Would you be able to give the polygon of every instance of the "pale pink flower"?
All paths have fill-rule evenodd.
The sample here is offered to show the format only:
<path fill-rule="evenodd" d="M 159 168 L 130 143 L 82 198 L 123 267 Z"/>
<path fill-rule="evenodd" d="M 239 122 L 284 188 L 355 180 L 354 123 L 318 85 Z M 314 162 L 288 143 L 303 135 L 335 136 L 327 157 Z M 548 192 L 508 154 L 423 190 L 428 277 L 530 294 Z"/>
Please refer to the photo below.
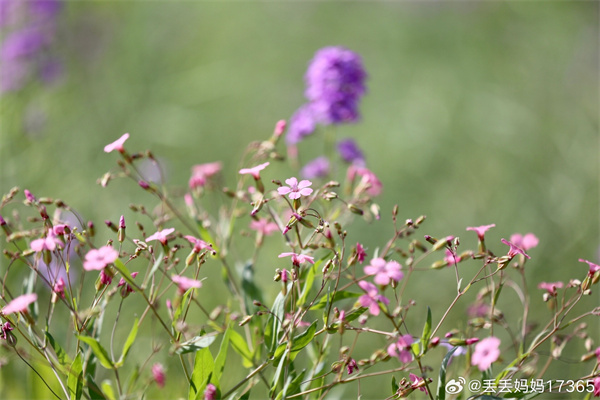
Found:
<path fill-rule="evenodd" d="M 547 290 L 548 293 L 552 296 L 556 296 L 557 294 L 557 289 L 559 289 L 563 288 L 563 282 L 554 282 L 550 283 L 544 282 L 542 282 L 538 284 L 538 288 L 541 289 Z"/>
<path fill-rule="evenodd" d="M 261 171 L 267 167 L 267 166 L 271 163 L 267 162 L 251 168 L 245 168 L 240 170 L 238 174 L 248 174 L 252 175 L 255 180 L 259 180 L 260 178 L 260 171 Z"/>
<path fill-rule="evenodd" d="M 293 264 L 297 266 L 298 266 L 302 263 L 307 262 L 314 264 L 314 259 L 313 257 L 301 254 L 297 254 L 292 252 L 286 252 L 279 254 L 279 258 L 287 257 L 290 256 Z"/>
<path fill-rule="evenodd" d="M 358 242 L 356 248 L 356 252 L 357 260 L 362 264 L 365 259 L 365 258 L 367 255 L 365 251 L 363 246 L 359 243 Z"/>
<path fill-rule="evenodd" d="M 2 314 L 6 315 L 17 312 L 25 312 L 30 304 L 37 300 L 37 293 L 31 293 L 29 294 L 22 295 L 15 298 L 6 305 L 2 310 Z"/>
<path fill-rule="evenodd" d="M 500 339 L 492 336 L 484 339 L 477 343 L 471 360 L 471 364 L 478 367 L 479 370 L 484 371 L 488 369 L 494 361 L 495 362 L 499 357 L 500 355 Z"/>
<path fill-rule="evenodd" d="M 446 247 L 445 254 L 445 262 L 450 266 L 454 265 L 459 262 L 461 261 L 461 256 L 457 255 L 447 248 Z"/>
<path fill-rule="evenodd" d="M 287 124 L 286 120 L 280 120 L 276 123 L 274 131 L 274 136 L 279 137 L 283 134 L 287 125 Z"/>
<path fill-rule="evenodd" d="M 160 231 L 158 231 L 144 240 L 149 241 L 157 240 L 160 241 L 165 246 L 168 240 L 168 235 L 174 232 L 176 230 L 173 228 L 167 228 L 169 229 L 164 229 Z"/>
<path fill-rule="evenodd" d="M 308 187 L 313 184 L 308 180 L 303 180 L 299 182 L 294 176 L 290 178 L 285 180 L 286 184 L 290 187 L 283 186 L 278 188 L 278 194 L 283 195 L 289 194 L 288 195 L 290 199 L 297 199 L 303 196 L 309 196 L 314 190 Z"/>
<path fill-rule="evenodd" d="M 510 242 L 526 251 L 537 246 L 540 240 L 532 233 L 528 233 L 523 236 L 523 235 L 516 233 L 510 236 Z"/>
<path fill-rule="evenodd" d="M 164 367 L 159 363 L 155 363 L 152 367 L 151 371 L 154 379 L 157 384 L 160 388 L 164 387 L 166 377 Z"/>
<path fill-rule="evenodd" d="M 53 230 L 48 230 L 46 238 L 40 238 L 32 241 L 30 245 L 32 250 L 36 252 L 40 252 L 44 250 L 54 251 L 57 246 L 62 248 L 62 243 L 56 236 Z"/>
<path fill-rule="evenodd" d="M 185 235 L 184 238 L 190 242 L 194 247 L 193 248 L 193 252 L 198 253 L 203 250 L 207 249 L 214 253 L 214 251 L 212 247 L 212 244 L 206 242 L 193 236 L 189 235 Z"/>
<path fill-rule="evenodd" d="M 467 227 L 466 230 L 469 231 L 475 231 L 480 241 L 484 241 L 484 235 L 486 231 L 493 227 L 495 227 L 495 224 L 492 224 L 488 225 L 484 225 L 476 227 Z"/>
<path fill-rule="evenodd" d="M 206 387 L 204 393 L 203 399 L 206 400 L 215 400 L 216 398 L 217 393 L 217 389 L 215 385 L 211 383 L 209 383 Z"/>
<path fill-rule="evenodd" d="M 115 141 L 109 144 L 104 147 L 104 152 L 109 153 L 115 150 L 120 151 L 118 152 L 123 153 L 125 151 L 123 146 L 125 142 L 129 137 L 129 133 L 125 133 L 125 134 Z"/>
<path fill-rule="evenodd" d="M 374 282 L 379 285 L 388 285 L 392 281 L 397 282 L 403 278 L 403 273 L 401 270 L 402 266 L 397 262 L 393 260 L 389 262 L 382 258 L 375 258 L 371 260 L 370 265 L 364 267 L 365 274 L 370 275 L 375 275 Z"/>
<path fill-rule="evenodd" d="M 598 271 L 600 271 L 600 265 L 598 265 L 587 260 L 583 259 L 579 259 L 579 262 L 583 262 L 588 264 L 590 268 L 589 271 L 589 275 L 593 275 Z"/>
<path fill-rule="evenodd" d="M 179 289 L 180 293 L 184 293 L 188 290 L 192 288 L 199 288 L 202 286 L 202 282 L 197 280 L 191 279 L 184 276 L 174 275 L 171 278 L 173 282 L 177 284 Z"/>
<path fill-rule="evenodd" d="M 469 305 L 467 308 L 467 312 L 468 316 L 472 318 L 477 317 L 483 317 L 489 314 L 489 305 L 485 303 L 477 303 L 475 304 Z"/>
<path fill-rule="evenodd" d="M 511 247 L 510 248 L 509 251 L 507 255 L 511 259 L 518 254 L 521 254 L 530 260 L 530 256 L 527 255 L 524 250 L 514 244 L 503 238 L 502 237 L 501 242 Z"/>
<path fill-rule="evenodd" d="M 210 163 L 196 165 L 192 167 L 192 174 L 189 181 L 189 186 L 191 190 L 197 187 L 201 187 L 205 185 L 208 179 L 212 176 L 217 174 L 221 169 L 223 165 L 219 162 L 214 162 Z"/>
<path fill-rule="evenodd" d="M 422 382 L 424 382 L 424 379 L 412 373 L 409 373 L 409 378 L 412 383 L 411 387 L 414 389 L 418 388 L 421 391 L 425 392 L 426 394 L 428 393 L 426 388 Z"/>
<path fill-rule="evenodd" d="M 102 270 L 108 265 L 114 262 L 118 258 L 119 254 L 117 250 L 110 246 L 104 246 L 98 249 L 93 249 L 88 252 L 85 257 L 83 264 L 83 268 L 88 271 L 95 270 Z"/>
<path fill-rule="evenodd" d="M 347 173 L 349 180 L 353 180 L 357 176 L 361 177 L 361 181 L 359 182 L 359 186 L 363 187 L 365 192 L 371 196 L 375 197 L 381 194 L 383 185 L 376 175 L 371 171 L 364 167 L 358 167 L 352 164 L 348 169 L 348 173 Z"/>
<path fill-rule="evenodd" d="M 406 334 L 399 337 L 397 341 L 389 345 L 387 349 L 388 354 L 393 357 L 397 357 L 402 363 L 407 363 L 411 361 L 413 357 L 411 349 L 411 344 L 413 343 L 413 339 L 411 335 Z"/>
<path fill-rule="evenodd" d="M 363 307 L 369 307 L 369 312 L 373 315 L 377 316 L 380 312 L 379 305 L 378 303 L 381 302 L 385 304 L 389 304 L 389 300 L 384 296 L 379 294 L 379 291 L 375 285 L 369 282 L 361 281 L 357 283 L 367 294 L 360 296 L 358 300 L 360 305 Z"/>
<path fill-rule="evenodd" d="M 258 220 L 252 220 L 250 224 L 250 228 L 266 236 L 270 235 L 274 232 L 280 230 L 276 223 L 272 222 L 265 218 L 261 218 Z"/>

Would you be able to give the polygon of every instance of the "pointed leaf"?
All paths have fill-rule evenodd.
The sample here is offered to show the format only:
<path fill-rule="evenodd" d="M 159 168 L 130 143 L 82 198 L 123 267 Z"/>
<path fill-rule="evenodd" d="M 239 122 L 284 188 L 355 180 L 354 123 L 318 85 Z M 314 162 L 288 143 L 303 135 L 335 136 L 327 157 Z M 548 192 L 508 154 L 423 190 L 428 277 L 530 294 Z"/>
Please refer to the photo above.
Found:
<path fill-rule="evenodd" d="M 232 328 L 230 326 L 226 331 L 223 337 L 220 347 L 219 351 L 215 360 L 214 372 L 211 378 L 211 382 L 219 389 L 221 388 L 220 384 L 220 380 L 223 372 L 226 360 L 229 346 L 231 332 Z"/>
<path fill-rule="evenodd" d="M 135 320 L 132 328 L 123 347 L 122 354 L 117 364 L 117 366 L 121 366 L 124 362 L 127 355 L 131 346 L 134 342 L 137 335 L 138 329 L 138 318 L 135 319 Z"/>
<path fill-rule="evenodd" d="M 427 309 L 427 313 L 426 322 L 423 330 L 421 339 L 422 345 L 421 355 L 425 353 L 427 349 L 432 330 L 432 316 L 430 307 L 428 305 Z"/>
<path fill-rule="evenodd" d="M 180 354 L 184 354 L 197 351 L 201 349 L 205 348 L 209 346 L 213 343 L 216 338 L 216 334 L 207 334 L 205 335 L 200 335 L 195 337 L 188 341 L 177 346 L 175 353 Z"/>
<path fill-rule="evenodd" d="M 89 345 L 93 352 L 96 357 L 105 368 L 109 369 L 113 369 L 114 365 L 109 356 L 107 352 L 100 344 L 97 340 L 91 337 L 85 336 L 77 336 L 78 339 L 85 343 Z"/>
<path fill-rule="evenodd" d="M 68 355 L 61 346 L 57 343 L 53 337 L 49 332 L 45 331 L 45 334 L 51 346 L 55 352 L 58 360 L 62 367 L 69 367 L 72 363 L 72 361 Z"/>
<path fill-rule="evenodd" d="M 108 380 L 104 380 L 101 385 L 102 390 L 107 399 L 112 400 L 116 400 L 116 398 L 110 381 Z"/>
<path fill-rule="evenodd" d="M 234 350 L 242 357 L 243 363 L 244 368 L 251 368 L 253 365 L 253 357 L 252 353 L 249 349 L 247 344 L 240 334 L 234 330 L 231 330 L 230 335 L 230 341 Z"/>
<path fill-rule="evenodd" d="M 99 388 L 90 375 L 87 375 L 86 380 L 86 385 L 88 388 L 88 393 L 90 397 L 91 400 L 106 400 L 106 398 L 102 392 L 103 391 Z"/>
<path fill-rule="evenodd" d="M 196 352 L 195 356 L 194 367 L 192 374 L 188 397 L 188 400 L 194 400 L 203 394 L 205 388 L 214 369 L 214 361 L 211 353 L 208 348 L 202 348 Z"/>
<path fill-rule="evenodd" d="M 361 293 L 357 293 L 345 291 L 339 291 L 334 294 L 332 298 L 328 295 L 323 297 L 310 308 L 311 310 L 324 309 L 328 302 L 335 303 L 338 301 L 345 299 L 358 297 L 362 295 Z"/>
<path fill-rule="evenodd" d="M 313 284 L 315 275 L 317 270 L 318 270 L 320 265 L 324 260 L 319 260 L 309 268 L 306 274 L 304 281 L 304 286 L 302 290 L 301 294 L 297 302 L 297 307 L 301 307 L 305 304 L 308 294 L 309 294 Z"/>
<path fill-rule="evenodd" d="M 67 383 L 69 394 L 70 400 L 78 400 L 81 398 L 83 386 L 83 365 L 81 357 L 81 353 L 78 353 L 70 368 Z"/>
<path fill-rule="evenodd" d="M 445 393 L 446 379 L 446 372 L 447 366 L 451 359 L 452 355 L 459 347 L 455 346 L 447 352 L 445 356 L 442 361 L 439 373 L 438 380 L 438 391 L 437 400 L 445 400 L 445 396 L 446 392 Z"/>
<path fill-rule="evenodd" d="M 307 330 L 293 338 L 292 345 L 290 351 L 292 354 L 299 351 L 310 343 L 314 337 L 317 327 L 317 323 L 315 320 L 308 328 Z M 283 355 L 285 351 L 288 347 L 288 343 L 282 343 L 275 352 L 274 357 L 276 359 Z"/>

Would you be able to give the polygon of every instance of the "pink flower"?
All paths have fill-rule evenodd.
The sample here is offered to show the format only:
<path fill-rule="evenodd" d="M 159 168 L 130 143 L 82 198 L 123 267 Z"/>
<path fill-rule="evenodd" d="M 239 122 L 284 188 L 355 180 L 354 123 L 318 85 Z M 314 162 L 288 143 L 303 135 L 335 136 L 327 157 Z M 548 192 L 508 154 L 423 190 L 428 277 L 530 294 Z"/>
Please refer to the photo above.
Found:
<path fill-rule="evenodd" d="M 484 303 L 480 303 L 476 304 L 472 304 L 467 307 L 467 312 L 468 316 L 472 318 L 477 317 L 482 317 L 486 316 L 489 312 L 489 305 L 488 305 Z"/>
<path fill-rule="evenodd" d="M 107 274 L 103 268 L 100 273 L 100 283 L 103 285 L 110 285 L 112 282 L 113 275 L 111 274 Z"/>
<path fill-rule="evenodd" d="M 445 254 L 445 262 L 450 266 L 454 265 L 459 262 L 461 261 L 461 257 L 455 254 L 450 250 L 447 248 L 446 247 Z"/>
<path fill-rule="evenodd" d="M 164 245 L 166 245 L 168 240 L 167 236 L 176 230 L 173 228 L 167 228 L 169 229 L 164 229 L 160 231 L 158 231 L 144 240 L 149 241 L 157 240 L 159 241 Z"/>
<path fill-rule="evenodd" d="M 40 252 L 44 250 L 54 251 L 57 246 L 60 247 L 62 246 L 62 242 L 57 238 L 53 230 L 48 230 L 46 238 L 37 239 L 32 241 L 30 245 L 32 250 L 36 252 Z"/>
<path fill-rule="evenodd" d="M 482 340 L 476 344 L 474 353 L 472 354 L 471 364 L 477 366 L 479 370 L 484 371 L 490 367 L 492 363 L 496 361 L 500 355 L 500 339 L 493 337 L 489 337 Z"/>
<path fill-rule="evenodd" d="M 403 273 L 401 270 L 402 266 L 397 262 L 392 260 L 388 262 L 382 258 L 374 258 L 368 266 L 364 267 L 364 272 L 368 275 L 375 275 L 374 280 L 376 284 L 381 285 L 388 285 L 392 281 L 397 282 L 403 278 Z"/>
<path fill-rule="evenodd" d="M 157 384 L 160 388 L 164 387 L 165 383 L 165 379 L 166 377 L 164 367 L 159 363 L 155 363 L 152 367 L 151 371 L 154 379 Z"/>
<path fill-rule="evenodd" d="M 278 192 L 280 195 L 284 195 L 288 194 L 290 199 L 297 199 L 303 196 L 309 196 L 314 190 L 308 187 L 313 184 L 308 180 L 303 180 L 298 183 L 297 179 L 295 177 L 291 177 L 285 181 L 290 187 L 283 186 L 278 188 Z"/>
<path fill-rule="evenodd" d="M 511 259 L 518 254 L 521 254 L 527 258 L 530 259 L 530 257 L 526 254 L 524 250 L 512 243 L 503 238 L 502 237 L 501 242 L 511 247 L 510 248 L 509 251 L 507 255 Z"/>
<path fill-rule="evenodd" d="M 222 166 L 221 162 L 215 162 L 209 163 L 196 165 L 192 167 L 192 174 L 189 181 L 189 186 L 191 190 L 197 187 L 201 187 L 205 185 L 208 179 L 212 176 L 217 174 L 221 170 Z"/>
<path fill-rule="evenodd" d="M 185 293 L 188 290 L 192 288 L 199 288 L 202 286 L 202 282 L 197 280 L 192 279 L 182 276 L 177 275 L 173 275 L 171 278 L 174 283 L 176 283 L 181 294 Z"/>
<path fill-rule="evenodd" d="M 206 400 L 216 400 L 217 390 L 216 386 L 211 383 L 209 383 L 206 387 L 204 393 L 203 399 Z"/>
<path fill-rule="evenodd" d="M 128 285 L 124 278 L 121 278 L 117 286 L 118 287 L 126 286 L 125 287 L 125 294 L 131 293 L 135 291 L 134 290 L 129 284 Z M 132 278 L 135 278 L 138 274 L 138 272 L 132 272 L 131 275 Z"/>
<path fill-rule="evenodd" d="M 367 194 L 374 197 L 379 195 L 382 191 L 382 183 L 373 172 L 368 169 L 364 167 L 358 167 L 351 165 L 348 170 L 347 175 L 349 180 L 353 180 L 357 175 L 361 177 L 361 181 L 357 187 L 361 187 Z"/>
<path fill-rule="evenodd" d="M 6 315 L 17 312 L 26 312 L 29 305 L 37 300 L 37 293 L 31 293 L 29 294 L 22 295 L 15 298 L 6 305 L 2 310 L 2 314 Z"/>
<path fill-rule="evenodd" d="M 291 323 L 293 320 L 294 326 L 295 327 L 306 327 L 311 325 L 310 323 L 303 321 L 299 318 L 296 318 L 296 315 L 292 313 L 286 313 L 285 316 L 284 322 Z"/>
<path fill-rule="evenodd" d="M 466 230 L 469 231 L 475 231 L 478 236 L 479 240 L 482 241 L 484 240 L 484 235 L 486 231 L 493 227 L 495 227 L 495 224 L 489 224 L 491 225 L 486 225 L 475 227 L 467 227 Z"/>
<path fill-rule="evenodd" d="M 276 137 L 280 137 L 284 132 L 287 125 L 287 124 L 286 120 L 280 120 L 275 124 L 274 135 Z"/>
<path fill-rule="evenodd" d="M 597 362 L 600 363 L 600 347 L 598 347 L 597 349 L 596 347 L 595 354 L 597 358 Z"/>
<path fill-rule="evenodd" d="M 413 356 L 412 354 L 411 347 L 413 340 L 412 336 L 407 334 L 399 337 L 397 342 L 390 344 L 387 349 L 388 354 L 393 357 L 397 357 L 402 363 L 407 363 L 411 361 Z"/>
<path fill-rule="evenodd" d="M 600 265 L 598 265 L 587 260 L 583 259 L 579 259 L 579 262 L 584 262 L 588 264 L 590 268 L 589 270 L 589 274 L 590 276 L 595 274 L 598 271 L 600 271 Z"/>
<path fill-rule="evenodd" d="M 367 254 L 366 253 L 363 246 L 359 243 L 357 243 L 356 250 L 356 255 L 359 262 L 360 263 L 362 264 Z"/>
<path fill-rule="evenodd" d="M 250 228 L 266 236 L 270 235 L 274 232 L 280 230 L 276 223 L 270 221 L 265 218 L 261 218 L 258 220 L 252 220 L 250 224 Z"/>
<path fill-rule="evenodd" d="M 190 242 L 194 247 L 193 248 L 193 252 L 198 253 L 203 250 L 207 249 L 214 253 L 214 251 L 211 244 L 203 241 L 203 240 L 196 238 L 195 237 L 190 235 L 187 235 L 183 237 Z"/>
<path fill-rule="evenodd" d="M 55 235 L 64 235 L 69 227 L 67 224 L 57 224 L 59 225 L 54 225 L 52 230 Z"/>
<path fill-rule="evenodd" d="M 259 180 L 260 178 L 260 171 L 266 168 L 266 167 L 271 163 L 267 162 L 251 168 L 245 168 L 240 170 L 239 173 L 242 174 L 248 174 L 252 175 L 255 180 Z"/>
<path fill-rule="evenodd" d="M 64 298 L 64 295 L 65 283 L 62 277 L 59 277 L 55 284 L 54 283 L 53 292 L 56 293 L 59 297 Z"/>
<path fill-rule="evenodd" d="M 526 251 L 537 246 L 540 240 L 532 233 L 528 233 L 524 236 L 520 234 L 516 233 L 510 236 L 510 242 Z"/>
<path fill-rule="evenodd" d="M 98 249 L 92 249 L 86 254 L 85 259 L 83 263 L 83 267 L 86 271 L 97 270 L 102 270 L 108 265 L 114 262 L 118 258 L 119 254 L 117 250 L 110 246 L 104 246 Z"/>
<path fill-rule="evenodd" d="M 307 262 L 314 264 L 314 259 L 313 257 L 301 254 L 297 254 L 292 252 L 285 252 L 280 254 L 278 257 L 281 258 L 289 256 L 291 256 L 292 262 L 294 265 L 298 266 L 302 263 Z"/>
<path fill-rule="evenodd" d="M 109 153 L 115 150 L 120 151 L 118 152 L 123 153 L 125 151 L 123 146 L 125 142 L 129 137 L 129 133 L 125 133 L 125 134 L 115 141 L 109 144 L 104 147 L 104 152 Z"/>
<path fill-rule="evenodd" d="M 426 388 L 424 384 L 424 379 L 410 372 L 409 376 L 410 380 L 412 383 L 411 387 L 414 389 L 418 388 L 421 391 L 425 392 L 426 394 L 428 393 Z"/>
<path fill-rule="evenodd" d="M 594 387 L 594 392 L 593 390 L 594 397 L 600 397 L 600 377 L 596 377 L 593 381 Z"/>
<path fill-rule="evenodd" d="M 356 362 L 357 361 L 352 358 L 350 358 L 350 359 L 346 365 L 347 371 L 347 372 L 349 375 L 353 373 L 355 370 L 359 370 L 358 366 Z"/>
<path fill-rule="evenodd" d="M 563 282 L 554 282 L 552 283 L 542 282 L 538 284 L 538 288 L 547 290 L 548 292 L 551 296 L 556 296 L 557 294 L 557 289 L 559 289 L 563 288 Z"/>
<path fill-rule="evenodd" d="M 369 312 L 373 315 L 377 316 L 380 312 L 378 301 L 385 304 L 389 304 L 389 300 L 382 295 L 380 295 L 378 290 L 376 286 L 369 282 L 361 281 L 357 283 L 367 294 L 360 296 L 358 300 L 360 305 L 363 307 L 369 307 Z"/>
<path fill-rule="evenodd" d="M 0 337 L 5 340 L 9 340 L 9 335 L 8 335 L 10 331 L 14 330 L 14 329 L 10 323 L 10 322 L 6 321 L 3 326 L 0 322 Z"/>
<path fill-rule="evenodd" d="M 24 192 L 26 199 L 28 202 L 33 203 L 37 202 L 37 200 L 35 196 L 27 189 L 25 189 Z"/>

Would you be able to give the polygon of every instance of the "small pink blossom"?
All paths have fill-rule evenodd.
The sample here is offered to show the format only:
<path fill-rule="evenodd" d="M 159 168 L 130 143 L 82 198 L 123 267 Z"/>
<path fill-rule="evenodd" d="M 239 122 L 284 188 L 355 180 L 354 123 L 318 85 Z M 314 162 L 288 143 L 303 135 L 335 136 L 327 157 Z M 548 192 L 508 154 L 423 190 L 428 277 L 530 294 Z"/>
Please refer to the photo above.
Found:
<path fill-rule="evenodd" d="M 37 300 L 37 293 L 31 293 L 29 294 L 22 295 L 15 298 L 6 305 L 2 310 L 2 314 L 6 315 L 17 312 L 26 312 L 29 305 Z"/>
<path fill-rule="evenodd" d="M 363 307 L 369 307 L 369 312 L 373 315 L 377 316 L 380 312 L 379 305 L 378 303 L 381 302 L 385 304 L 389 304 L 389 300 L 384 296 L 379 294 L 379 291 L 375 285 L 369 282 L 361 281 L 357 283 L 367 294 L 360 296 L 358 300 L 360 305 Z"/>
<path fill-rule="evenodd" d="M 197 280 L 191 279 L 184 276 L 174 275 L 171 278 L 173 282 L 177 284 L 179 289 L 180 293 L 184 293 L 188 290 L 192 288 L 199 288 L 202 286 L 202 282 Z"/>
<path fill-rule="evenodd" d="M 112 283 L 113 275 L 111 274 L 107 274 L 105 271 L 105 269 L 102 269 L 100 273 L 100 283 L 103 285 L 109 285 Z"/>
<path fill-rule="evenodd" d="M 483 317 L 489 314 L 489 305 L 485 303 L 477 303 L 475 304 L 469 305 L 467 308 L 467 312 L 468 316 L 472 318 L 477 317 Z"/>
<path fill-rule="evenodd" d="M 280 230 L 276 223 L 272 222 L 265 218 L 261 218 L 257 220 L 252 220 L 250 224 L 250 228 L 266 236 L 270 235 L 275 232 Z"/>
<path fill-rule="evenodd" d="M 183 237 L 190 242 L 194 247 L 193 248 L 193 252 L 198 253 L 200 253 L 202 250 L 207 249 L 211 251 L 212 252 L 214 252 L 212 245 L 202 240 L 190 235 L 187 235 Z"/>
<path fill-rule="evenodd" d="M 24 189 L 24 193 L 27 201 L 31 203 L 33 203 L 37 202 L 37 200 L 35 196 L 27 189 Z"/>
<path fill-rule="evenodd" d="M 275 124 L 274 135 L 276 137 L 280 137 L 284 132 L 287 125 L 287 124 L 286 120 L 280 120 Z"/>
<path fill-rule="evenodd" d="M 44 250 L 54 251 L 57 246 L 62 248 L 62 243 L 56 236 L 53 230 L 48 230 L 46 238 L 40 238 L 32 241 L 30 245 L 32 250 L 36 252 L 40 252 Z"/>
<path fill-rule="evenodd" d="M 485 232 L 491 228 L 496 226 L 495 224 L 491 224 L 489 225 L 484 225 L 476 227 L 467 227 L 466 230 L 469 231 L 475 231 L 480 241 L 483 241 Z"/>
<path fill-rule="evenodd" d="M 364 267 L 365 274 L 370 275 L 375 275 L 374 282 L 379 285 L 388 285 L 392 281 L 397 282 L 403 278 L 403 273 L 401 270 L 402 266 L 397 262 L 392 260 L 388 262 L 382 258 L 374 258 L 368 266 Z"/>
<path fill-rule="evenodd" d="M 164 367 L 159 363 L 155 363 L 152 367 L 151 371 L 154 379 L 157 384 L 160 388 L 164 387 L 166 377 Z"/>
<path fill-rule="evenodd" d="M 160 241 L 163 245 L 166 245 L 168 240 L 168 235 L 174 232 L 176 230 L 173 228 L 167 228 L 169 229 L 164 229 L 160 231 L 158 231 L 144 240 L 148 241 L 146 242 L 156 240 Z"/>
<path fill-rule="evenodd" d="M 83 268 L 88 271 L 95 270 L 102 270 L 108 265 L 114 262 L 118 258 L 119 254 L 117 250 L 110 246 L 104 246 L 98 249 L 93 249 L 88 252 L 85 257 L 83 264 Z"/>
<path fill-rule="evenodd" d="M 524 250 L 514 244 L 503 238 L 500 240 L 505 244 L 509 246 L 510 246 L 509 252 L 508 252 L 507 256 L 512 259 L 514 257 L 518 254 L 522 254 L 526 258 L 530 259 L 530 256 L 527 255 Z"/>
<path fill-rule="evenodd" d="M 544 282 L 542 282 L 538 284 L 538 288 L 541 289 L 547 290 L 548 293 L 552 296 L 556 296 L 557 294 L 557 289 L 559 289 L 563 288 L 563 282 L 554 282 L 550 283 Z"/>
<path fill-rule="evenodd" d="M 597 360 L 597 361 L 600 365 L 600 347 L 598 347 L 597 349 L 596 347 L 595 353 Z"/>
<path fill-rule="evenodd" d="M 55 235 L 63 235 L 66 233 L 69 228 L 70 227 L 66 224 L 56 224 L 58 225 L 54 225 L 52 230 Z"/>
<path fill-rule="evenodd" d="M 192 189 L 204 186 L 209 178 L 214 175 L 221 171 L 223 165 L 219 162 L 211 162 L 213 163 L 200 164 L 192 167 L 192 174 L 188 183 L 191 190 Z"/>
<path fill-rule="evenodd" d="M 267 167 L 267 166 L 271 163 L 267 162 L 251 168 L 245 168 L 240 170 L 238 174 L 248 174 L 252 175 L 255 180 L 259 180 L 260 178 L 260 171 L 261 171 Z"/>
<path fill-rule="evenodd" d="M 203 399 L 206 400 L 215 400 L 216 398 L 217 393 L 217 389 L 215 385 L 211 383 L 208 383 L 206 387 L 204 393 Z"/>
<path fill-rule="evenodd" d="M 64 298 L 65 283 L 62 277 L 59 277 L 55 284 L 54 283 L 53 292 L 56 293 L 59 297 Z"/>
<path fill-rule="evenodd" d="M 290 187 L 283 186 L 278 188 L 278 192 L 280 195 L 284 195 L 288 194 L 290 199 L 297 199 L 303 196 L 309 196 L 314 190 L 308 187 L 313 184 L 308 180 L 303 180 L 299 182 L 295 177 L 291 177 L 284 182 Z"/>
<path fill-rule="evenodd" d="M 426 394 L 428 393 L 426 388 L 424 384 L 424 379 L 410 372 L 409 376 L 410 380 L 412 383 L 411 387 L 414 389 L 418 388 L 421 391 L 425 392 Z"/>
<path fill-rule="evenodd" d="M 0 322 L 0 337 L 5 340 L 9 340 L 9 332 L 13 330 L 14 330 L 10 322 L 6 321 L 3 325 Z"/>
<path fill-rule="evenodd" d="M 354 180 L 356 176 L 362 177 L 360 182 L 358 186 L 363 188 L 364 191 L 371 196 L 375 197 L 381 194 L 383 185 L 376 175 L 371 171 L 364 167 L 358 167 L 354 165 L 350 165 L 347 175 L 349 180 Z"/>
<path fill-rule="evenodd" d="M 411 349 L 411 346 L 413 342 L 413 339 L 411 335 L 405 334 L 407 335 L 400 336 L 397 341 L 389 345 L 387 349 L 388 354 L 393 357 L 397 357 L 402 363 L 407 363 L 411 361 L 413 357 Z"/>
<path fill-rule="evenodd" d="M 579 259 L 579 262 L 583 262 L 588 264 L 590 268 L 589 271 L 589 275 L 593 275 L 598 271 L 600 271 L 600 265 L 598 265 L 587 260 L 583 259 Z"/>
<path fill-rule="evenodd" d="M 594 389 L 593 391 L 594 397 L 600 397 L 600 377 L 597 377 L 593 379 Z"/>
<path fill-rule="evenodd" d="M 445 262 L 450 266 L 454 265 L 461 261 L 461 256 L 457 255 L 447 248 L 446 247 L 445 254 Z"/>
<path fill-rule="evenodd" d="M 510 236 L 510 242 L 526 251 L 537 246 L 540 240 L 532 233 L 528 233 L 523 236 L 523 235 L 516 233 Z"/>
<path fill-rule="evenodd" d="M 356 369 L 357 372 L 359 369 L 356 360 L 355 360 L 352 358 L 350 358 L 350 359 L 346 365 L 347 371 L 347 372 L 349 375 L 353 373 Z"/>
<path fill-rule="evenodd" d="M 125 142 L 129 137 L 129 133 L 125 133 L 125 134 L 115 141 L 109 144 L 104 147 L 104 152 L 109 153 L 115 150 L 120 151 L 118 152 L 123 153 L 125 151 L 123 146 Z"/>
<path fill-rule="evenodd" d="M 293 264 L 297 266 L 298 266 L 302 263 L 307 262 L 313 264 L 314 264 L 314 259 L 313 257 L 301 254 L 297 254 L 292 252 L 286 252 L 279 254 L 279 258 L 287 257 L 290 256 Z"/>
<path fill-rule="evenodd" d="M 494 361 L 495 362 L 499 357 L 500 355 L 500 339 L 492 336 L 484 339 L 477 343 L 471 360 L 471 364 L 478 367 L 479 370 L 484 371 L 488 369 Z"/>
<path fill-rule="evenodd" d="M 128 284 L 124 278 L 121 278 L 117 286 L 118 287 L 126 286 L 125 287 L 125 293 L 130 293 L 134 292 L 134 289 Z M 135 278 L 138 274 L 138 272 L 132 272 L 131 275 L 132 278 Z"/>
<path fill-rule="evenodd" d="M 357 243 L 356 248 L 356 252 L 357 260 L 362 264 L 365 259 L 365 258 L 367 255 L 365 251 L 363 246 L 359 243 Z"/>

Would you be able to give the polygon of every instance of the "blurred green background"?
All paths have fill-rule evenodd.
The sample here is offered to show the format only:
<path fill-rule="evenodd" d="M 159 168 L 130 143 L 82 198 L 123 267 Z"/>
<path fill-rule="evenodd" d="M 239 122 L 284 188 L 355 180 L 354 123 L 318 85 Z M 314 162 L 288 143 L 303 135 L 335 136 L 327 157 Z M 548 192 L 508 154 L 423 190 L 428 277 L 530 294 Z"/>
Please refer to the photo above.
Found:
<path fill-rule="evenodd" d="M 465 227 L 496 223 L 486 237 L 497 251 L 505 251 L 499 240 L 517 232 L 534 232 L 541 244 L 529 252 L 532 258 L 527 267 L 534 310 L 546 311 L 534 282 L 582 278 L 588 266 L 577 261 L 578 257 L 598 262 L 599 258 L 598 22 L 598 2 L 91 2 L 67 2 L 59 20 L 56 51 L 66 64 L 61 84 L 48 87 L 34 83 L 17 92 L 3 94 L 1 101 L 0 188 L 3 194 L 15 185 L 30 189 L 35 195 L 62 198 L 99 226 L 104 219 L 117 220 L 130 202 L 140 202 L 139 190 L 119 181 L 103 189 L 94 181 L 113 166 L 115 156 L 103 153 L 102 147 L 129 131 L 128 149 L 151 149 L 167 169 L 168 184 L 185 190 L 192 164 L 223 160 L 226 185 L 234 185 L 241 155 L 247 142 L 269 137 L 277 119 L 287 119 L 303 102 L 304 72 L 316 49 L 337 44 L 361 53 L 368 76 L 368 92 L 361 105 L 362 122 L 336 128 L 338 137 L 354 137 L 365 152 L 368 167 L 382 179 L 385 193 L 378 199 L 384 217 L 373 224 L 355 223 L 352 237 L 373 249 L 384 244 L 392 233 L 388 217 L 394 203 L 399 205 L 401 219 L 428 215 L 421 234 L 460 236 L 466 247 L 475 247 L 475 235 Z M 434 308 L 438 297 L 448 299 L 454 293 L 453 275 L 429 275 L 414 284 L 413 293 L 433 293 L 425 301 Z M 300 148 L 304 162 L 320 154 L 319 137 L 310 137 Z M 576 363 L 555 363 L 554 379 L 563 377 Z M 589 321 L 595 339 L 599 333 L 597 319 Z M 447 288 L 433 279 L 449 279 Z"/>

